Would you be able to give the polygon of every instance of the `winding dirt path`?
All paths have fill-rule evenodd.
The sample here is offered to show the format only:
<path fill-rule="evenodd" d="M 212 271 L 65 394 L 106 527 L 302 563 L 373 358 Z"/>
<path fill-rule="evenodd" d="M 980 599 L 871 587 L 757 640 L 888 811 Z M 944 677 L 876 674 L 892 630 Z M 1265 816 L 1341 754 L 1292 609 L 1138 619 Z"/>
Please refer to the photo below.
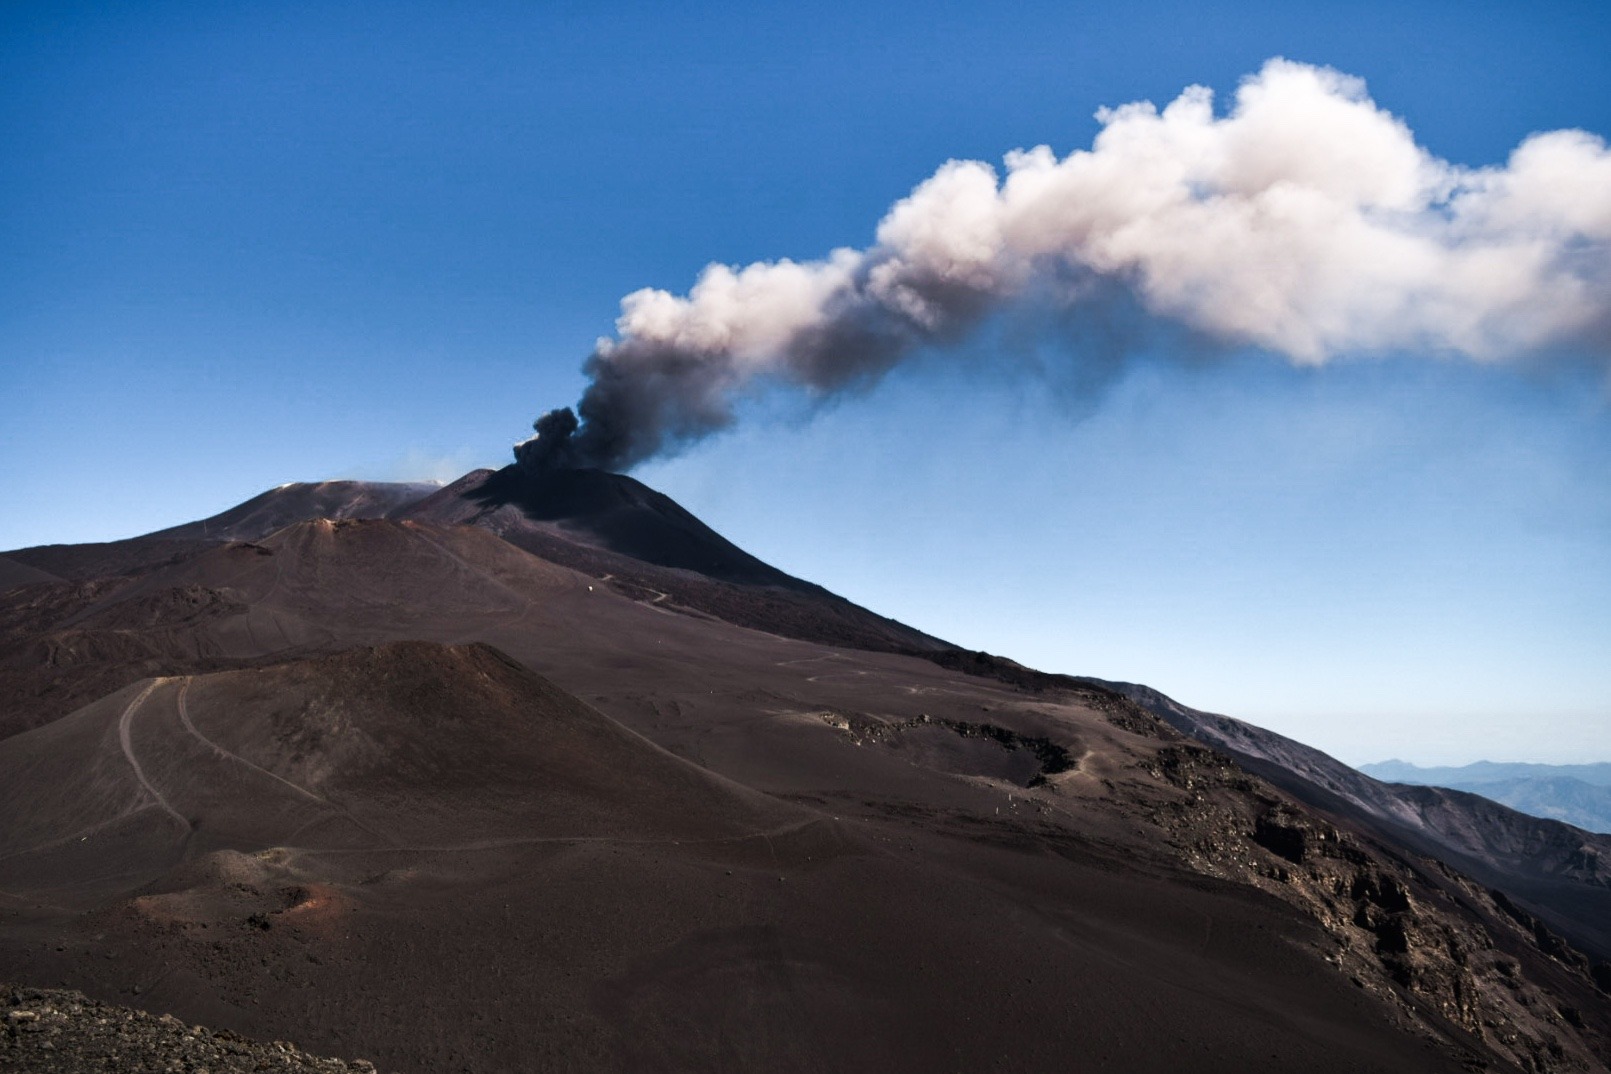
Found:
<path fill-rule="evenodd" d="M 221 759 L 232 761 L 274 781 L 304 799 L 333 811 L 310 821 L 298 828 L 296 834 L 315 824 L 334 819 L 344 819 L 362 831 L 389 846 L 395 844 L 395 838 L 358 819 L 345 807 L 273 772 L 220 745 L 198 730 L 189 713 L 187 695 L 194 676 L 185 676 L 176 699 L 176 708 L 181 721 L 187 732 L 209 748 Z"/>
<path fill-rule="evenodd" d="M 480 840 L 458 844 L 399 844 L 376 847 L 315 848 L 283 844 L 273 848 L 310 856 L 353 855 L 406 852 L 435 853 L 478 852 L 526 846 L 604 844 L 626 846 L 715 846 L 764 840 L 775 860 L 777 851 L 771 840 L 817 825 L 839 825 L 840 821 L 813 817 L 760 831 L 699 839 L 643 838 L 608 836 L 519 836 Z"/>
<path fill-rule="evenodd" d="M 302 797 L 319 804 L 335 808 L 328 800 L 224 748 L 200 732 L 193 723 L 188 710 L 186 697 L 194 677 L 185 676 L 177 696 L 176 707 L 183 726 L 194 737 L 214 751 L 218 756 L 234 761 L 285 786 Z"/>
<path fill-rule="evenodd" d="M 168 680 L 158 677 L 145 687 L 125 708 L 119 719 L 119 737 L 122 750 L 140 784 L 162 809 L 182 826 L 188 835 L 193 829 L 189 820 L 175 810 L 149 780 L 133 750 L 131 730 L 132 720 L 135 713 L 156 688 Z"/>

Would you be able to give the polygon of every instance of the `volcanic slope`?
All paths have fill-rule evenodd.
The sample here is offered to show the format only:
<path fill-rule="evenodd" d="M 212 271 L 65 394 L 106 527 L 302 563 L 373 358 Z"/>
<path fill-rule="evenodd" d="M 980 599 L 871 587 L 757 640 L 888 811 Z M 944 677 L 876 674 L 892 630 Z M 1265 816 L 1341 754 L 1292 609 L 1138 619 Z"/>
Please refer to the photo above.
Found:
<path fill-rule="evenodd" d="M 631 1069 L 1018 1068 L 1080 1051 L 1132 1070 L 1454 1070 L 1453 1056 L 1407 1032 L 1417 1020 L 1327 963 L 1358 958 L 1289 906 L 1232 883 L 1195 881 L 1127 831 L 1134 819 L 1019 786 L 1034 780 L 997 739 L 929 721 L 908 729 L 849 717 L 803 721 L 819 752 L 857 752 L 871 768 L 911 767 L 899 807 L 844 797 L 845 808 L 757 794 L 659 749 L 487 648 L 404 643 L 257 669 L 145 682 L 9 742 L 0 758 L 0 858 L 16 911 L 5 929 L 7 969 L 257 1035 L 285 1037 L 294 1027 L 309 1048 L 369 1054 L 388 1070 L 531 1070 L 557 1065 Z M 1129 733 L 1089 726 L 1089 744 L 1112 761 Z"/>
<path fill-rule="evenodd" d="M 0 961 L 10 979 L 52 983 L 333 1054 L 369 1054 L 385 1069 L 1013 1069 L 1080 1058 L 1126 1070 L 1303 1070 L 1604 1069 L 1611 1024 L 1590 976 L 1469 881 L 1322 817 L 1108 691 L 1082 685 L 1035 694 L 912 657 L 827 646 L 737 626 L 667 600 L 643 599 L 518 548 L 480 527 L 375 520 L 298 522 L 256 542 L 219 545 L 117 580 L 16 589 L 2 603 L 30 605 L 19 646 L 53 638 L 60 681 L 97 666 L 113 637 L 167 666 L 0 742 L 5 814 Z"/>
<path fill-rule="evenodd" d="M 316 483 L 287 483 L 211 517 L 144 535 L 144 540 L 200 539 L 205 540 L 253 540 L 293 523 L 318 518 L 337 520 L 387 517 L 440 490 L 440 484 L 423 482 L 401 483 L 348 481 L 328 481 Z"/>
<path fill-rule="evenodd" d="M 289 635 L 241 644 L 191 627 L 240 611 L 228 572 L 202 567 L 207 584 L 187 582 L 183 564 L 227 544 L 237 545 L 235 560 L 274 553 L 262 540 L 298 522 L 342 522 L 390 516 L 437 527 L 473 524 L 543 558 L 590 574 L 613 591 L 650 603 L 798 638 L 883 651 L 944 652 L 946 644 L 770 567 L 732 545 L 668 498 L 625 476 L 587 470 L 536 475 L 511 467 L 473 472 L 444 489 L 421 485 L 338 482 L 284 485 L 203 521 L 109 544 L 23 548 L 0 561 L 16 591 L 0 603 L 0 737 L 44 723 L 141 676 L 230 668 L 263 653 L 295 649 Z M 248 620 L 246 629 L 285 630 L 286 618 L 260 615 Z M 418 550 L 397 557 L 377 550 L 369 557 L 409 563 Z M 327 648 L 345 636 L 314 628 Z M 51 569 L 77 586 L 48 585 Z M 507 593 L 498 591 L 489 607 L 507 604 Z M 284 576 L 283 559 L 273 565 L 276 578 Z M 151 575 L 178 584 L 150 584 Z"/>
<path fill-rule="evenodd" d="M 124 540 L 83 544 L 34 546 L 6 553 L 0 566 L 0 590 L 35 581 L 59 578 L 81 581 L 116 576 L 174 562 L 193 554 L 199 546 L 263 537 L 288 524 L 319 518 L 340 519 L 385 517 L 439 490 L 437 484 L 328 481 L 315 483 L 290 483 L 276 487 L 211 517 Z M 16 572 L 19 565 L 46 574 L 44 579 L 25 577 Z"/>
<path fill-rule="evenodd" d="M 800 639 L 875 651 L 926 652 L 952 648 L 946 643 L 856 605 L 819 586 L 788 575 L 736 547 L 668 497 L 627 476 L 589 469 L 557 469 L 535 474 L 512 465 L 497 471 L 478 470 L 399 512 L 397 517 L 444 525 L 467 524 L 485 528 L 533 554 L 608 581 L 615 589 L 654 602 L 668 602 L 740 625 Z"/>
<path fill-rule="evenodd" d="M 1146 685 L 1040 672 L 991 654 L 955 650 L 923 654 L 939 664 L 1043 694 L 1085 686 L 1111 691 L 1129 699 L 1182 734 L 1229 756 L 1241 767 L 1281 788 L 1332 821 L 1360 830 L 1411 855 L 1432 858 L 1490 886 L 1505 911 L 1525 927 L 1538 930 L 1542 947 L 1553 948 L 1552 933 L 1560 933 L 1580 950 L 1562 957 L 1578 962 L 1611 991 L 1611 836 L 1524 813 L 1479 795 L 1445 788 L 1392 784 L 1364 774 L 1307 745 L 1234 718 L 1193 709 Z"/>
<path fill-rule="evenodd" d="M 882 651 L 931 652 L 950 649 L 947 643 L 853 604 L 821 587 L 786 574 L 739 549 L 666 496 L 626 476 L 595 470 L 556 470 L 535 474 L 512 465 L 501 470 L 475 470 L 447 486 L 343 481 L 285 484 L 210 518 L 125 540 L 98 544 L 41 546 L 17 550 L 0 559 L 0 589 L 56 577 L 85 581 L 135 573 L 184 560 L 205 546 L 226 541 L 256 541 L 299 521 L 395 518 L 446 526 L 466 524 L 482 527 L 545 559 L 580 570 L 634 596 L 696 610 L 746 626 L 814 641 Z"/>
<path fill-rule="evenodd" d="M 43 583 L 58 582 L 63 580 L 50 573 L 5 556 L 0 556 L 0 592 L 22 586 Z"/>
<path fill-rule="evenodd" d="M 1126 695 L 1181 732 L 1235 758 L 1241 764 L 1317 808 L 1377 832 L 1380 837 L 1440 859 L 1481 882 L 1503 890 L 1524 921 L 1535 916 L 1546 927 L 1564 935 L 1601 964 L 1611 962 L 1611 835 L 1593 833 L 1561 822 L 1528 815 L 1477 794 L 1443 788 L 1387 783 L 1364 774 L 1313 748 L 1234 718 L 1194 710 L 1148 687 L 1127 683 L 1101 683 Z M 1611 986 L 1611 966 L 1604 966 L 1600 974 Z"/>

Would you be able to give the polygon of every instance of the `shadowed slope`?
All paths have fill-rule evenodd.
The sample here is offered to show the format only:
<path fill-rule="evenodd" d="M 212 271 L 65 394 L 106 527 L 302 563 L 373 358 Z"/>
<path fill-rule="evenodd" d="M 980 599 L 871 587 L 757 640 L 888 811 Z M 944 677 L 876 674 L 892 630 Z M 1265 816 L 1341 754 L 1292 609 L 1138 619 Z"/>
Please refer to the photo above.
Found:
<path fill-rule="evenodd" d="M 1530 815 L 1557 820 L 1596 833 L 1611 834 L 1611 788 L 1568 777 L 1531 777 L 1521 779 L 1487 782 L 1452 788 L 1481 795 Z"/>
<path fill-rule="evenodd" d="M 195 552 L 198 546 L 197 541 L 147 538 L 133 538 L 121 541 L 68 545 L 46 545 L 20 549 L 5 553 L 8 559 L 69 581 L 84 581 L 133 573 L 176 562 Z"/>
<path fill-rule="evenodd" d="M 0 592 L 26 585 L 62 581 L 58 576 L 6 556 L 0 556 Z"/>
<path fill-rule="evenodd" d="M 1385 783 L 1364 774 L 1311 747 L 1233 718 L 1191 709 L 1150 688 L 1130 683 L 1106 683 L 1187 735 L 1236 757 L 1243 765 L 1310 803 L 1372 825 L 1386 836 L 1446 862 L 1486 883 L 1502 889 L 1602 962 L 1611 962 L 1611 836 L 1595 834 L 1555 821 L 1530 816 L 1478 795 L 1450 789 Z"/>
<path fill-rule="evenodd" d="M 780 572 L 738 548 L 670 499 L 628 476 L 587 469 L 556 469 L 534 474 L 513 465 L 499 470 L 476 470 L 399 513 L 403 517 L 440 524 L 475 524 L 510 507 L 503 515 L 586 546 L 638 560 L 647 565 L 697 572 L 711 578 L 747 585 L 776 586 L 819 594 L 826 591 Z"/>

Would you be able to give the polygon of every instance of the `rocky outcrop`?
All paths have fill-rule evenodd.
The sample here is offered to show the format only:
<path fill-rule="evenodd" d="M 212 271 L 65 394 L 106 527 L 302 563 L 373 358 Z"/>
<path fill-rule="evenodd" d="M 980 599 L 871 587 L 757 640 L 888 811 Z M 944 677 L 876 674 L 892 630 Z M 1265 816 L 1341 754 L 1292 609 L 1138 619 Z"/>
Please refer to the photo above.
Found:
<path fill-rule="evenodd" d="M 1431 859 L 1412 861 L 1358 833 L 1339 828 L 1246 772 L 1225 756 L 1190 742 L 1162 746 L 1143 770 L 1176 791 L 1151 800 L 1146 814 L 1184 861 L 1199 872 L 1260 888 L 1319 922 L 1336 945 L 1325 957 L 1358 986 L 1396 1005 L 1408 1023 L 1429 1031 L 1448 1026 L 1486 1045 L 1527 1071 L 1601 1070 L 1607 1058 L 1606 1004 L 1591 961 L 1500 892 L 1487 890 Z M 1128 793 L 1145 800 L 1149 789 L 1138 782 Z"/>
<path fill-rule="evenodd" d="M 363 1059 L 343 1060 L 310 1055 L 285 1041 L 257 1042 L 228 1031 L 215 1031 L 187 1024 L 169 1014 L 160 1015 L 96 1002 L 76 991 L 0 986 L 0 1069 L 26 1071 L 32 1074 L 75 1074 L 95 1070 L 238 1074 L 266 1070 L 320 1074 L 376 1074 L 374 1065 Z"/>
<path fill-rule="evenodd" d="M 1592 833 L 1560 822 L 1531 816 L 1472 793 L 1436 787 L 1385 783 L 1355 770 L 1316 749 L 1231 717 L 1195 710 L 1143 685 L 1071 679 L 1114 691 L 1184 735 L 1229 755 L 1246 768 L 1313 808 L 1371 831 L 1374 838 L 1435 859 L 1505 894 L 1598 961 L 1611 961 L 1611 874 L 1604 863 L 1611 860 L 1611 836 Z"/>

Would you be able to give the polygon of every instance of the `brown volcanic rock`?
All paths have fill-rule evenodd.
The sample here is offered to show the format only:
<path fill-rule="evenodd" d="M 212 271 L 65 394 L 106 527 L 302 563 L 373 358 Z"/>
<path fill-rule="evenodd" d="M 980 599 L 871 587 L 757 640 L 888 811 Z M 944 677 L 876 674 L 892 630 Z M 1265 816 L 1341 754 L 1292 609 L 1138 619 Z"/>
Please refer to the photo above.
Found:
<path fill-rule="evenodd" d="M 1585 957 L 1496 892 L 1489 892 L 1437 862 L 1409 860 L 1364 832 L 1338 827 L 1249 776 L 1223 755 L 1184 743 L 1158 751 L 1152 770 L 1189 795 L 1189 801 L 1158 799 L 1143 787 L 1133 797 L 1155 803 L 1150 814 L 1178 849 L 1203 872 L 1253 884 L 1301 908 L 1323 924 L 1338 946 L 1330 958 L 1364 989 L 1408 995 L 1424 1017 L 1446 1021 L 1490 1042 L 1524 1069 L 1594 1069 L 1605 1064 L 1611 1035 L 1611 1014 Z M 1591 1031 L 1585 1036 L 1559 1034 L 1563 1024 Z M 1249 854 L 1248 839 L 1265 853 Z"/>
<path fill-rule="evenodd" d="M 1317 808 L 1376 833 L 1377 837 L 1438 859 L 1484 883 L 1502 889 L 1601 963 L 1611 963 L 1611 836 L 1588 832 L 1557 821 L 1530 816 L 1472 793 L 1433 787 L 1385 783 L 1358 771 L 1313 748 L 1233 718 L 1192 709 L 1148 687 L 1125 683 L 1102 684 L 1121 692 L 1178 730 L 1234 757 L 1241 764 Z"/>

